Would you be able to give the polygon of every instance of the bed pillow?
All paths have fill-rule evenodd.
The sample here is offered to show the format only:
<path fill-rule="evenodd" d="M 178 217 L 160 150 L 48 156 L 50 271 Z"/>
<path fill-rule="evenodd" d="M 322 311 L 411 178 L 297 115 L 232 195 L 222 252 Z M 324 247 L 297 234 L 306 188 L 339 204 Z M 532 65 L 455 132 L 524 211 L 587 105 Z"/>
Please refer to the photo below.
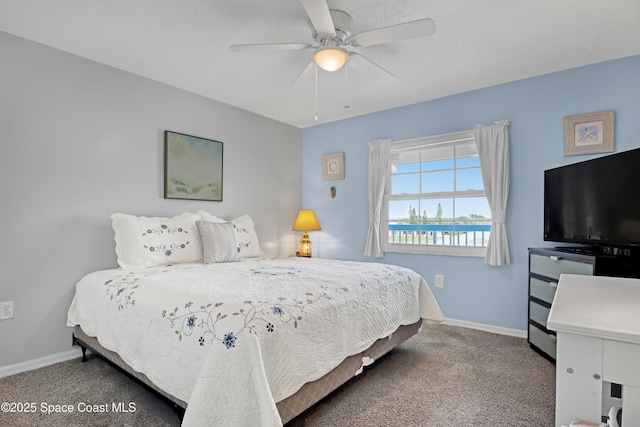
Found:
<path fill-rule="evenodd" d="M 198 220 L 196 223 L 200 236 L 203 253 L 202 262 L 205 264 L 219 263 L 240 261 L 240 257 L 236 245 L 234 229 L 233 225 L 228 222 L 217 223 L 208 221 Z"/>
<path fill-rule="evenodd" d="M 119 266 L 124 269 L 131 269 L 151 267 L 161 265 L 201 261 L 202 257 L 202 249 L 196 223 L 200 218 L 197 214 L 187 213 L 169 218 L 136 216 L 117 213 L 111 216 L 115 236 L 117 261 Z"/>
<path fill-rule="evenodd" d="M 241 258 L 262 256 L 264 253 L 260 247 L 257 234 L 255 230 L 253 219 L 248 215 L 244 215 L 230 221 L 234 227 L 237 250 Z"/>
<path fill-rule="evenodd" d="M 244 258 L 262 256 L 264 253 L 260 247 L 258 237 L 255 231 L 255 227 L 252 218 L 248 215 L 243 215 L 229 222 L 234 226 L 234 230 L 237 250 L 240 257 Z M 221 223 L 227 221 L 212 215 L 205 211 L 198 211 L 196 214 L 201 216 L 201 219 L 205 221 Z"/>

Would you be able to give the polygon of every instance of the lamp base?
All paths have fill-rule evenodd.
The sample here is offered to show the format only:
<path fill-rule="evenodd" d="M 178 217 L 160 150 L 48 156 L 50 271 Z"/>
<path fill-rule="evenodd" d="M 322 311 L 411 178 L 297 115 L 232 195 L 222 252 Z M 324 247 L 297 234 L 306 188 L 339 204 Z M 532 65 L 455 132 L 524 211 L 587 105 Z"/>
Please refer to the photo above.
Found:
<path fill-rule="evenodd" d="M 310 258 L 312 253 L 312 245 L 307 232 L 305 231 L 300 241 L 300 248 L 299 252 L 296 253 L 297 256 L 302 257 L 306 257 Z"/>

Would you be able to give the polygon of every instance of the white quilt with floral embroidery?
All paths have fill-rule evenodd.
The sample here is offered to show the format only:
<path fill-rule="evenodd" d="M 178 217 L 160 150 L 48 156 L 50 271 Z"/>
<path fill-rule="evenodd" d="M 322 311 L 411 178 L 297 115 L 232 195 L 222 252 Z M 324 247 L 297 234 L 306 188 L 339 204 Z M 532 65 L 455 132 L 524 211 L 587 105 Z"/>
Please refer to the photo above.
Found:
<path fill-rule="evenodd" d="M 88 335 L 97 337 L 102 346 L 118 353 L 125 362 L 171 395 L 189 403 L 182 425 L 187 426 L 240 425 L 282 426 L 275 403 L 293 394 L 305 383 L 322 377 L 346 358 L 367 348 L 376 340 L 389 335 L 400 325 L 412 324 L 420 318 L 432 321 L 443 321 L 443 315 L 426 283 L 417 273 L 401 267 L 383 264 L 300 258 L 282 259 L 251 259 L 241 262 L 201 265 L 196 263 L 129 271 L 117 269 L 94 272 L 84 277 L 76 286 L 76 293 L 68 314 L 67 326 L 80 325 Z"/>

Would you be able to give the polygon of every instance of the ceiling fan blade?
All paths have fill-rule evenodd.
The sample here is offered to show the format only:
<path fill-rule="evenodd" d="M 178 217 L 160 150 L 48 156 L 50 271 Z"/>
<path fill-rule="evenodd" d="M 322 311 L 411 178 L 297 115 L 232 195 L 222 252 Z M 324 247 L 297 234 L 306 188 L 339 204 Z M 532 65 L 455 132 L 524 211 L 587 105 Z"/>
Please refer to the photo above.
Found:
<path fill-rule="evenodd" d="M 375 79 L 382 82 L 387 82 L 395 77 L 392 73 L 371 61 L 365 57 L 357 53 L 351 52 L 347 64 L 349 67 L 361 73 L 370 75 Z"/>
<path fill-rule="evenodd" d="M 318 34 L 332 36 L 336 35 L 335 28 L 326 0 L 300 0 L 315 29 Z"/>
<path fill-rule="evenodd" d="M 229 46 L 230 51 L 235 52 L 246 52 L 269 51 L 296 50 L 306 49 L 312 47 L 312 45 L 303 43 L 271 43 L 269 44 L 251 44 L 233 45 Z"/>
<path fill-rule="evenodd" d="M 354 35 L 352 44 L 357 47 L 363 47 L 401 40 L 432 35 L 435 31 L 435 22 L 428 18 L 382 28 Z"/>
<path fill-rule="evenodd" d="M 311 75 L 313 70 L 316 64 L 312 61 L 310 61 L 305 68 L 300 74 L 295 81 L 291 87 L 293 88 L 297 86 L 301 81 L 306 80 L 307 80 L 307 76 Z"/>

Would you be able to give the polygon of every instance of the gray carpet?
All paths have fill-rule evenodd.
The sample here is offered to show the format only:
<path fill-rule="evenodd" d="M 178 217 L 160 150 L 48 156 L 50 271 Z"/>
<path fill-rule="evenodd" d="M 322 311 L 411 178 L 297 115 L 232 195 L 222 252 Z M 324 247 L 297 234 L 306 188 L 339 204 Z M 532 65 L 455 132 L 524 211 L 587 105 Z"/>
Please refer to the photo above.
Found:
<path fill-rule="evenodd" d="M 465 328 L 443 325 L 425 325 L 422 331 L 367 369 L 360 375 L 290 423 L 287 427 L 362 426 L 526 426 L 545 427 L 554 425 L 555 379 L 555 366 L 530 349 L 525 339 L 499 335 Z M 37 408 L 36 413 L 0 413 L 0 426 L 151 426 L 158 427 L 179 426 L 179 419 L 168 403 L 147 390 L 99 358 L 92 358 L 84 365 L 79 359 L 0 379 L 0 402 L 34 402 Z M 106 405 L 111 412 L 98 413 L 77 412 L 79 403 Z M 47 414 L 41 411 L 43 405 L 73 405 L 75 412 Z M 126 407 L 133 402 L 136 412 L 116 413 L 111 411 L 112 405 L 120 402 Z"/>

